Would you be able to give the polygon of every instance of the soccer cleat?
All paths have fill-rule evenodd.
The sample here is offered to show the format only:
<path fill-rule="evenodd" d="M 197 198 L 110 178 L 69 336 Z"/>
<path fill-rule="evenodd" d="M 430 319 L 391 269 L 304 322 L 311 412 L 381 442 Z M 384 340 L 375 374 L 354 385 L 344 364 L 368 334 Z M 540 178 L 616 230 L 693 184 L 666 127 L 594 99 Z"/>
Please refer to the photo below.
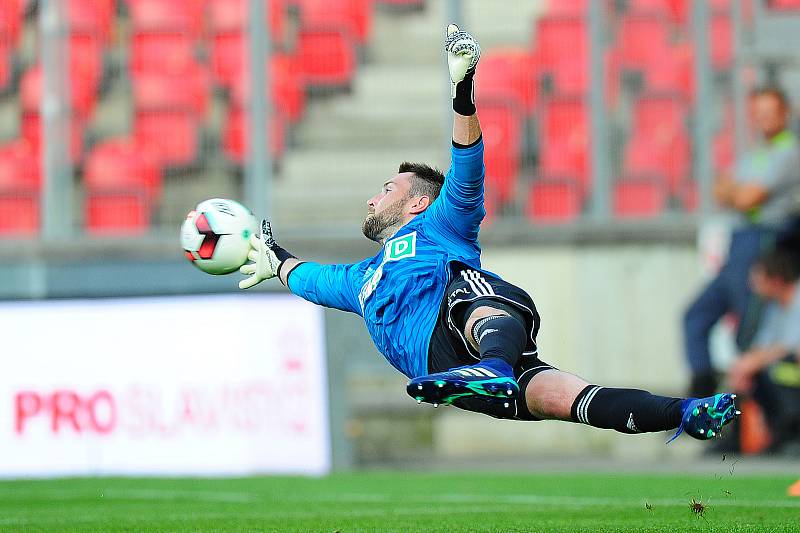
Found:
<path fill-rule="evenodd" d="M 721 435 L 721 428 L 729 423 L 741 413 L 736 407 L 735 403 L 736 395 L 724 393 L 704 398 L 686 400 L 680 426 L 677 433 L 673 436 L 670 442 L 676 438 L 684 431 L 695 439 L 702 440 L 708 440 Z"/>
<path fill-rule="evenodd" d="M 407 386 L 407 391 L 409 395 L 416 399 L 418 403 L 424 402 L 433 404 L 435 408 L 439 405 L 448 405 L 459 398 L 474 397 L 481 397 L 492 401 L 496 400 L 507 404 L 519 394 L 519 387 L 513 374 L 513 369 L 504 361 L 496 359 L 489 361 L 483 361 L 475 365 L 455 368 L 445 372 L 436 373 L 412 379 Z"/>

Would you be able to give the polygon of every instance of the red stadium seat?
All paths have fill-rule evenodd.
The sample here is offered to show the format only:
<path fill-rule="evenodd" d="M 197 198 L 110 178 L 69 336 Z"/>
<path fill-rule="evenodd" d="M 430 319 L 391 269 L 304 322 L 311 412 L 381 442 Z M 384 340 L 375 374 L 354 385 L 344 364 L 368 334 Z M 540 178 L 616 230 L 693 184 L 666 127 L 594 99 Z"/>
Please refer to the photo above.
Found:
<path fill-rule="evenodd" d="M 679 95 L 688 102 L 693 101 L 695 85 L 694 80 L 694 50 L 690 44 L 672 47 L 664 52 L 663 56 L 657 61 L 647 64 L 644 68 L 645 87 L 647 91 L 656 92 L 671 92 Z"/>
<path fill-rule="evenodd" d="M 24 140 L 19 139 L 6 144 L 0 145 L 0 191 L 6 192 L 11 191 L 39 191 L 41 184 L 40 162 L 35 150 Z"/>
<path fill-rule="evenodd" d="M 355 74 L 356 62 L 356 54 L 354 42 L 350 35 L 340 30 L 322 27 L 305 27 L 298 30 L 296 57 L 305 86 L 328 88 L 339 87 L 349 87 Z"/>
<path fill-rule="evenodd" d="M 631 139 L 625 153 L 624 168 L 626 173 L 634 175 L 658 175 L 669 187 L 669 191 L 674 193 L 689 176 L 691 161 L 691 145 L 686 128 L 687 107 L 682 98 L 673 94 L 646 94 L 635 103 Z"/>
<path fill-rule="evenodd" d="M 582 97 L 576 96 L 566 96 L 548 99 L 542 106 L 540 140 L 541 151 L 540 172 L 550 175 L 567 175 L 579 177 L 583 186 L 587 188 L 590 176 L 589 165 L 589 128 L 588 109 Z"/>
<path fill-rule="evenodd" d="M 540 75 L 550 75 L 554 91 L 562 93 L 581 91 L 587 84 L 587 75 L 585 66 L 587 62 L 588 47 L 587 24 L 584 18 L 565 16 L 547 16 L 538 20 L 533 49 L 534 65 Z"/>
<path fill-rule="evenodd" d="M 150 208 L 149 203 L 143 191 L 120 192 L 88 191 L 85 201 L 85 216 L 87 232 L 94 235 L 141 235 L 147 232 L 150 222 Z"/>
<path fill-rule="evenodd" d="M 634 105 L 633 116 L 633 129 L 638 136 L 667 138 L 671 137 L 685 130 L 688 110 L 685 101 L 678 95 L 670 93 L 663 94 L 643 94 Z"/>
<path fill-rule="evenodd" d="M 668 185 L 668 191 L 675 194 L 690 174 L 690 141 L 686 135 L 682 134 L 668 138 L 633 137 L 625 148 L 623 171 L 625 175 L 634 176 L 657 176 Z"/>
<path fill-rule="evenodd" d="M 546 14 L 549 16 L 584 16 L 588 14 L 589 0 L 549 0 L 547 3 L 547 9 Z"/>
<path fill-rule="evenodd" d="M 621 68 L 642 69 L 648 65 L 659 61 L 669 48 L 669 37 L 670 27 L 662 18 L 656 15 L 628 15 L 622 18 L 618 32 L 618 38 L 616 48 L 619 53 L 619 59 Z"/>
<path fill-rule="evenodd" d="M 800 10 L 800 0 L 768 0 L 768 6 L 770 9 L 781 10 Z"/>
<path fill-rule="evenodd" d="M 70 72 L 72 96 L 74 111 L 78 113 L 85 118 L 91 117 L 98 98 L 98 93 L 103 75 L 103 51 L 104 47 L 102 37 L 93 33 L 72 32 L 70 36 Z"/>
<path fill-rule="evenodd" d="M 115 0 L 68 0 L 66 3 L 66 13 L 68 20 L 68 24 L 71 32 L 87 33 L 100 38 L 101 42 L 109 43 L 111 40 L 112 28 L 116 9 Z"/>
<path fill-rule="evenodd" d="M 13 48 L 18 47 L 23 21 L 22 4 L 20 0 L 3 0 L 0 4 L 0 40 L 5 40 Z"/>
<path fill-rule="evenodd" d="M 179 32 L 142 32 L 133 34 L 131 46 L 131 68 L 135 71 L 153 70 L 179 72 L 189 69 L 195 62 L 195 50 L 196 40 L 190 35 Z"/>
<path fill-rule="evenodd" d="M 222 139 L 223 151 L 229 160 L 239 165 L 243 164 L 247 155 L 248 143 L 248 138 L 246 134 L 246 114 L 241 106 L 232 105 L 229 111 L 223 128 Z M 285 120 L 280 113 L 273 113 L 269 120 L 270 132 L 268 141 L 270 145 L 270 153 L 274 159 L 280 159 L 285 151 Z"/>
<path fill-rule="evenodd" d="M 0 92 L 4 91 L 8 86 L 12 79 L 12 60 L 13 48 L 9 39 L 0 32 Z"/>
<path fill-rule="evenodd" d="M 333 2 L 329 0 L 298 0 L 297 4 L 301 14 L 300 19 L 301 27 L 317 27 L 336 28 L 352 36 L 357 44 L 362 45 L 369 40 L 372 28 L 372 0 L 340 0 Z"/>
<path fill-rule="evenodd" d="M 0 191 L 0 235 L 5 237 L 14 236 L 30 236 L 38 232 L 39 226 L 39 199 L 37 195 L 31 193 L 23 192 L 7 194 Z"/>
<path fill-rule="evenodd" d="M 204 116 L 208 108 L 210 87 L 208 72 L 200 64 L 191 64 L 187 70 L 177 73 L 169 72 L 145 71 L 132 73 L 132 79 L 134 106 L 137 110 L 159 111 L 163 110 L 174 111 L 179 110 L 191 112 L 199 116 Z"/>
<path fill-rule="evenodd" d="M 133 32 L 179 32 L 195 38 L 199 38 L 203 29 L 205 5 L 205 1 L 191 0 L 127 0 L 130 13 Z"/>
<path fill-rule="evenodd" d="M 41 145 L 41 127 L 40 113 L 37 111 L 23 111 L 20 118 L 20 136 L 27 141 L 34 153 L 40 153 Z M 83 154 L 84 148 L 84 137 L 85 129 L 83 120 L 78 116 L 72 115 L 70 123 L 70 143 L 69 156 L 72 162 L 79 162 Z"/>
<path fill-rule="evenodd" d="M 505 48 L 494 48 L 483 53 L 481 60 L 481 72 L 480 89 L 477 94 L 478 100 L 508 100 L 528 114 L 532 113 L 537 103 L 537 92 L 533 64 L 533 57 L 526 48 L 509 47 Z"/>
<path fill-rule="evenodd" d="M 731 67 L 733 58 L 733 32 L 732 21 L 729 15 L 725 13 L 721 13 L 712 15 L 710 23 L 710 34 L 711 62 L 714 69 L 719 70 L 726 70 Z"/>
<path fill-rule="evenodd" d="M 165 165 L 185 166 L 195 162 L 200 154 L 200 131 L 205 120 L 209 97 L 209 78 L 204 68 L 197 63 L 187 65 L 186 69 L 180 72 L 162 72 L 152 71 L 134 72 L 133 77 L 135 116 L 135 136 L 139 141 L 159 147 Z"/>
<path fill-rule="evenodd" d="M 666 184 L 656 178 L 621 178 L 613 185 L 613 209 L 614 215 L 620 218 L 650 218 L 662 214 L 667 206 L 668 196 Z"/>
<path fill-rule="evenodd" d="M 74 72 L 70 77 L 70 93 L 72 109 L 76 116 L 85 119 L 91 116 L 97 101 L 96 87 L 87 82 Z M 27 71 L 23 76 L 20 86 L 21 109 L 25 112 L 38 113 L 40 108 L 42 91 L 42 71 L 40 65 L 36 65 Z"/>
<path fill-rule="evenodd" d="M 582 17 L 561 16 L 546 16 L 538 19 L 534 40 L 534 54 L 537 61 L 548 67 L 563 62 L 584 61 L 588 52 L 587 22 Z"/>
<path fill-rule="evenodd" d="M 584 143 L 588 135 L 588 110 L 582 95 L 553 97 L 545 101 L 542 106 L 542 122 L 543 130 L 541 134 L 542 143 L 554 142 L 559 143 Z"/>
<path fill-rule="evenodd" d="M 209 26 L 210 62 L 215 83 L 229 89 L 237 82 L 242 75 L 246 61 L 248 8 L 247 0 L 209 0 Z M 273 42 L 280 43 L 285 40 L 287 11 L 287 0 L 264 0 L 267 7 L 265 13 L 268 18 Z"/>
<path fill-rule="evenodd" d="M 492 193 L 501 204 L 511 199 L 520 169 L 522 132 L 522 117 L 517 108 L 506 101 L 482 101 L 480 109 L 480 117 L 485 143 L 485 160 L 487 189 L 491 189 Z"/>
<path fill-rule="evenodd" d="M 553 224 L 570 222 L 579 217 L 582 210 L 583 195 L 579 181 L 573 178 L 543 177 L 532 183 L 526 210 L 527 216 L 535 223 L 544 223 Z"/>
<path fill-rule="evenodd" d="M 137 194 L 144 191 L 146 200 L 153 202 L 158 198 L 161 192 L 161 172 L 158 162 L 158 156 L 153 147 L 131 138 L 119 138 L 100 142 L 87 156 L 85 166 L 84 178 L 87 191 L 98 192 L 102 191 L 114 193 L 133 191 Z"/>
<path fill-rule="evenodd" d="M 18 140 L 4 145 L 0 145 L 0 235 L 6 236 L 29 235 L 37 232 L 39 225 L 39 192 L 41 185 L 40 161 L 26 141 Z"/>
<path fill-rule="evenodd" d="M 295 58 L 287 54 L 276 53 L 270 58 L 269 63 L 271 67 L 269 73 L 273 107 L 279 112 L 291 123 L 297 122 L 302 116 L 304 112 L 306 95 L 297 63 Z M 250 89 L 248 76 L 244 75 L 236 78 L 233 88 L 232 99 L 235 105 L 245 106 Z"/>
<path fill-rule="evenodd" d="M 211 37 L 210 46 L 210 62 L 215 83 L 229 89 L 240 79 L 244 72 L 247 34 L 242 31 L 216 33 Z"/>
<path fill-rule="evenodd" d="M 161 110 L 157 111 L 143 110 L 136 110 L 134 120 L 134 136 L 138 141 L 157 147 L 161 163 L 165 165 L 183 167 L 191 165 L 197 161 L 200 156 L 202 120 L 195 113 L 185 110 Z"/>

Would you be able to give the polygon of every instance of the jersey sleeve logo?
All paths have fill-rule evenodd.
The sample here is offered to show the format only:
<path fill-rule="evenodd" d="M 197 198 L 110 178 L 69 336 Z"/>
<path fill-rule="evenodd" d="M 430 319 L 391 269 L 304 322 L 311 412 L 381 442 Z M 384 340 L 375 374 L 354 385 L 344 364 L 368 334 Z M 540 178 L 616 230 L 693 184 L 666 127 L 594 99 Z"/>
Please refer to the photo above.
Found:
<path fill-rule="evenodd" d="M 371 295 L 382 278 L 383 265 L 380 265 L 374 272 L 372 276 L 362 287 L 359 293 L 359 301 L 363 314 L 365 302 Z"/>
<path fill-rule="evenodd" d="M 385 252 L 384 261 L 395 261 L 410 257 L 414 257 L 416 254 L 416 240 L 417 232 L 415 231 L 406 235 L 387 241 L 385 245 Z"/>

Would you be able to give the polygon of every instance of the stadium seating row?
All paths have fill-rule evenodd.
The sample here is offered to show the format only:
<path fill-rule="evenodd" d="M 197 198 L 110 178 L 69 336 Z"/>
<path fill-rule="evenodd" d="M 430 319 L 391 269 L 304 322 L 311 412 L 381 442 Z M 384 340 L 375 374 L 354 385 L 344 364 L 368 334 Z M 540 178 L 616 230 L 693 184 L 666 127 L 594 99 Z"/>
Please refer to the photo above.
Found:
<path fill-rule="evenodd" d="M 563 222 L 580 216 L 592 192 L 590 157 L 591 144 L 587 98 L 589 89 L 587 1 L 551 2 L 549 11 L 536 21 L 531 47 L 509 47 L 486 50 L 482 58 L 479 94 L 482 126 L 487 133 L 487 180 L 493 200 L 501 207 L 526 185 L 519 182 L 531 144 L 539 144 L 535 152 L 536 165 L 525 212 L 536 222 Z M 673 203 L 690 212 L 696 205 L 696 187 L 691 178 L 691 146 L 689 129 L 694 93 L 694 52 L 688 24 L 689 2 L 669 0 L 631 0 L 626 9 L 608 20 L 610 34 L 616 37 L 605 51 L 605 92 L 612 123 L 621 123 L 627 139 L 620 153 L 620 171 L 610 192 L 614 213 L 621 217 L 644 217 L 660 215 Z M 711 4 L 711 44 L 713 69 L 723 74 L 732 64 L 730 1 L 714 0 Z M 727 167 L 733 159 L 732 127 L 721 128 L 714 141 L 714 163 Z M 629 78 L 637 81 L 629 111 L 621 109 L 619 98 L 622 83 Z"/>
<path fill-rule="evenodd" d="M 247 150 L 246 106 L 248 87 L 246 72 L 247 0 L 64 0 L 69 30 L 72 117 L 70 155 L 83 172 L 87 228 L 95 232 L 144 232 L 160 199 L 162 175 L 167 168 L 194 165 L 201 157 L 211 95 L 218 90 L 228 95 L 220 141 L 222 153 L 233 163 L 242 164 Z M 483 54 L 479 92 L 481 120 L 487 139 L 487 189 L 490 207 L 500 208 L 526 187 L 525 211 L 535 222 L 556 223 L 576 219 L 585 209 L 592 194 L 591 141 L 586 95 L 589 90 L 587 24 L 588 0 L 559 0 L 536 22 L 530 46 L 489 49 Z M 690 32 L 690 0 L 629 0 L 610 12 L 607 28 L 613 39 L 605 52 L 606 94 L 613 121 L 626 133 L 611 197 L 615 215 L 622 217 L 657 216 L 673 204 L 691 212 L 697 202 L 696 187 L 691 178 L 691 147 L 689 131 L 694 95 L 694 54 Z M 286 148 L 285 133 L 303 117 L 308 89 L 348 86 L 356 75 L 358 48 L 370 42 L 373 0 L 265 0 L 265 16 L 276 51 L 265 66 L 271 81 L 270 95 L 276 111 L 270 121 L 271 154 L 278 159 Z M 28 0 L 0 1 L 0 94 L 20 91 L 20 138 L 0 146 L 0 234 L 36 232 L 38 213 L 42 72 L 37 64 L 27 69 L 15 87 L 15 53 L 19 48 Z M 83 142 L 110 74 L 109 52 L 122 50 L 127 60 L 121 73 L 130 81 L 133 99 L 132 129 L 126 137 L 104 139 L 87 149 Z M 710 38 L 714 70 L 724 73 L 732 61 L 730 0 L 712 0 Z M 714 161 L 722 167 L 733 160 L 732 127 L 721 127 L 714 141 Z M 630 106 L 620 106 L 625 80 L 637 80 Z M 800 9 L 800 0 L 769 0 L 772 9 Z M 379 0 L 388 4 L 419 4 L 425 0 Z M 127 8 L 127 25 L 118 24 L 119 7 Z M 297 12 L 297 25 L 290 23 L 290 10 Z M 518 177 L 532 174 L 530 185 Z"/>
<path fill-rule="evenodd" d="M 212 90 L 224 90 L 229 96 L 221 137 L 222 152 L 231 162 L 242 165 L 248 144 L 245 123 L 248 88 L 246 72 L 247 0 L 120 0 L 127 7 L 130 37 L 121 47 L 128 52 L 126 76 L 132 86 L 133 120 L 129 136 L 102 140 L 86 152 L 84 142 L 86 126 L 91 122 L 108 73 L 107 56 L 117 47 L 117 0 L 66 0 L 64 4 L 67 17 L 70 53 L 70 98 L 72 110 L 70 155 L 76 164 L 83 164 L 87 226 L 91 232 L 143 231 L 158 200 L 163 170 L 173 167 L 189 167 L 199 161 Z M 263 0 L 275 52 L 267 63 L 273 106 L 269 134 L 271 155 L 278 159 L 285 149 L 286 128 L 302 119 L 307 89 L 347 87 L 351 84 L 357 67 L 357 48 L 366 44 L 371 36 L 373 0 Z M 9 170 L 22 165 L 19 151 L 37 159 L 41 142 L 39 110 L 42 91 L 42 68 L 34 64 L 22 75 L 20 83 L 20 138 L 4 146 L 0 153 L 6 174 L 0 185 L 0 196 L 11 198 L 34 198 L 38 195 L 39 181 Z M 25 9 L 23 0 L 5 0 L 0 3 L 0 91 L 11 91 L 13 55 L 19 44 Z M 0 233 L 35 231 L 36 223 L 13 223 L 14 217 L 3 217 Z M 288 9 L 298 12 L 297 31 L 289 36 Z M 420 4 L 423 0 L 384 0 L 392 4 Z"/>

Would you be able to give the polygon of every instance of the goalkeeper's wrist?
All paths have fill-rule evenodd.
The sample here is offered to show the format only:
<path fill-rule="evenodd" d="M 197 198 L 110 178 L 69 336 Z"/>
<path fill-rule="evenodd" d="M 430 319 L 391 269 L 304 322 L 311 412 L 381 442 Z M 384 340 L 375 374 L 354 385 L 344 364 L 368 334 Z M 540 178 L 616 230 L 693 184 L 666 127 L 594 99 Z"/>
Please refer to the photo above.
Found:
<path fill-rule="evenodd" d="M 283 263 L 286 259 L 295 258 L 295 256 L 277 244 L 273 244 L 270 249 L 277 258 L 279 262 L 279 265 Z"/>
<path fill-rule="evenodd" d="M 474 78 L 475 70 L 467 72 L 463 80 L 456 84 L 455 95 L 452 100 L 453 106 L 453 110 L 457 113 L 463 116 L 473 116 L 476 112 L 476 108 L 474 98 Z"/>

